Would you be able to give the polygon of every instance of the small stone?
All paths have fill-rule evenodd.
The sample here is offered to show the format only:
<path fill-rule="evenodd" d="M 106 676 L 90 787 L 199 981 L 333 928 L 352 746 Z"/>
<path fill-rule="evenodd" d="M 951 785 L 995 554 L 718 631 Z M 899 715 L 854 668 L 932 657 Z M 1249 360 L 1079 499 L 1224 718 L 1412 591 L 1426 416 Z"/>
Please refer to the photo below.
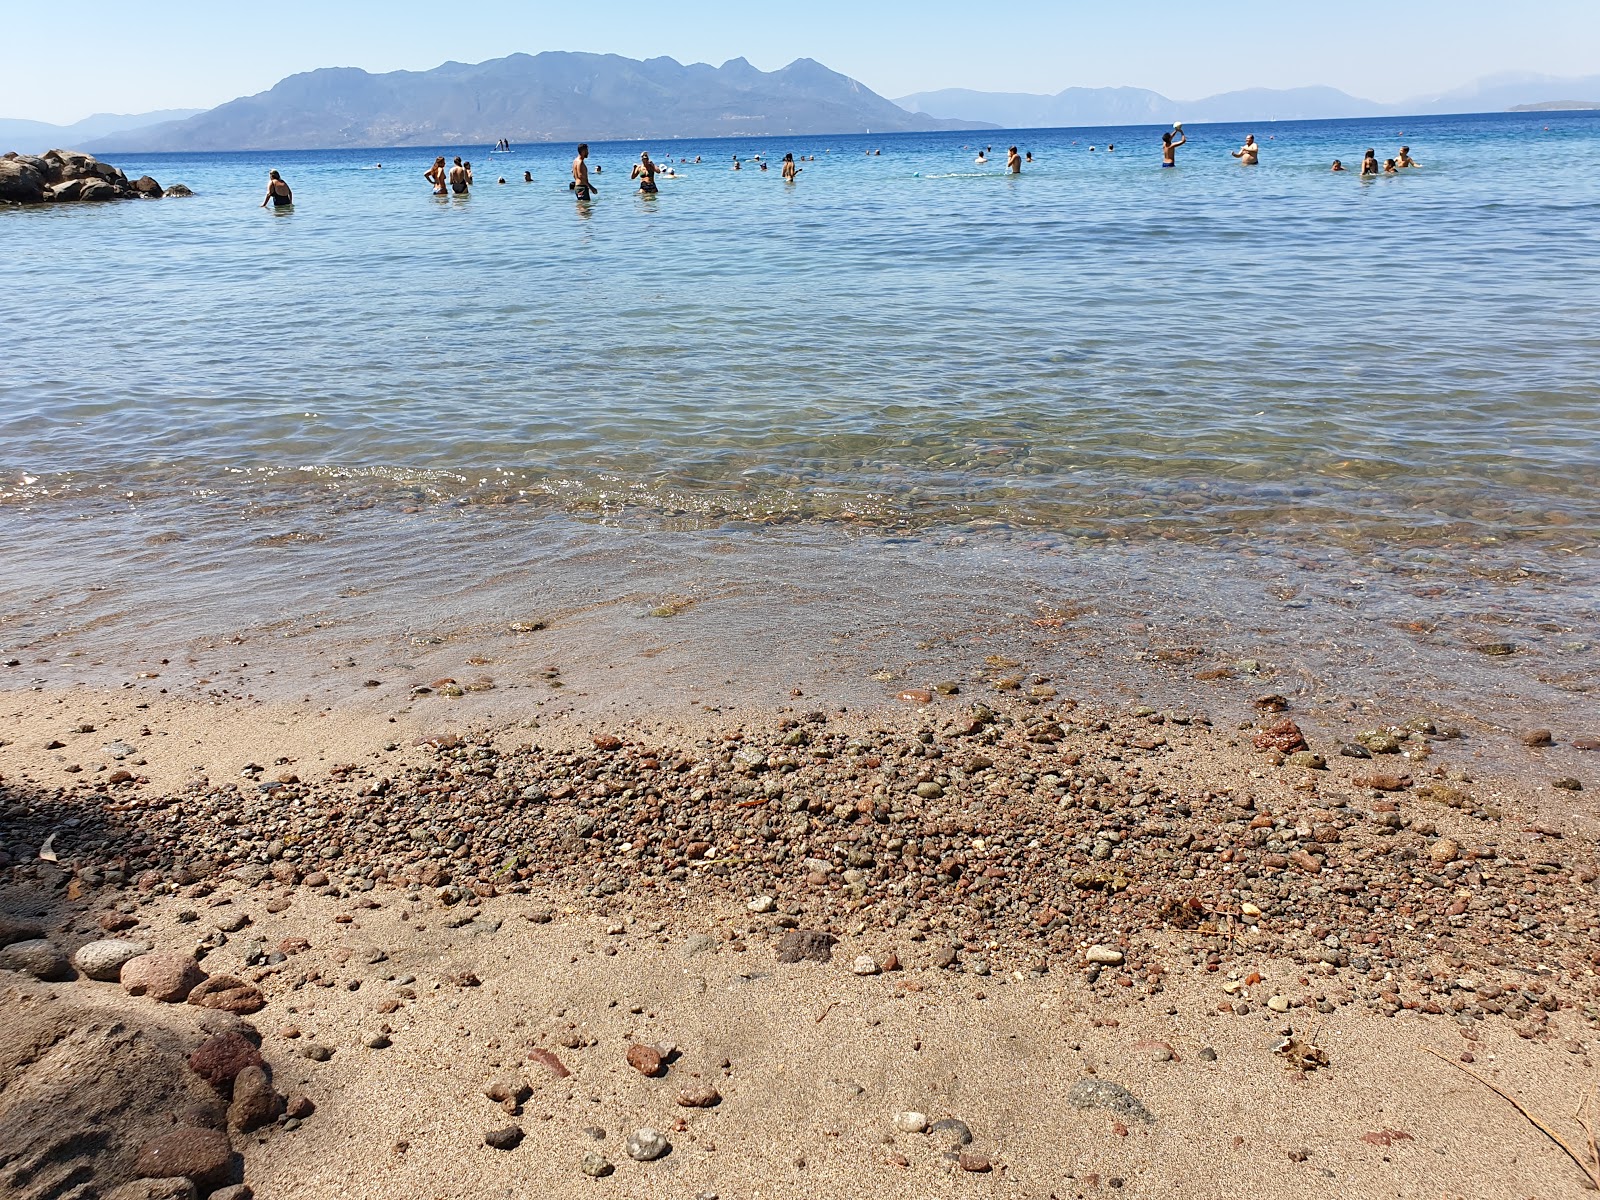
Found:
<path fill-rule="evenodd" d="M 152 951 L 150 943 L 131 939 L 112 938 L 93 941 L 79 948 L 72 956 L 72 961 L 77 970 L 90 979 L 105 982 L 118 982 L 123 965 L 130 960 Z"/>
<path fill-rule="evenodd" d="M 187 998 L 189 1003 L 197 1006 L 241 1015 L 255 1013 L 265 1006 L 265 998 L 258 987 L 228 975 L 218 975 L 202 981 L 191 990 Z"/>
<path fill-rule="evenodd" d="M 1285 759 L 1286 765 L 1312 770 L 1322 771 L 1327 769 L 1326 762 L 1322 755 L 1309 751 L 1299 751 L 1291 754 Z"/>
<path fill-rule="evenodd" d="M 598 1179 L 606 1177 L 613 1173 L 614 1167 L 604 1156 L 594 1151 L 589 1151 L 584 1154 L 581 1164 L 581 1172 L 587 1176 Z"/>
<path fill-rule="evenodd" d="M 1087 952 L 1085 956 L 1087 962 L 1094 965 L 1107 966 L 1114 966 L 1122 964 L 1124 960 L 1124 954 L 1120 951 L 1106 945 L 1093 945 Z"/>
<path fill-rule="evenodd" d="M 763 895 L 752 899 L 748 902 L 747 907 L 751 912 L 759 914 L 767 914 L 773 912 L 776 908 L 776 901 L 771 895 Z"/>
<path fill-rule="evenodd" d="M 871 955 L 864 954 L 856 957 L 852 964 L 852 972 L 858 976 L 871 976 L 879 974 L 880 970 L 878 963 Z"/>
<path fill-rule="evenodd" d="M 640 1128 L 628 1136 L 625 1143 L 625 1150 L 629 1157 L 637 1161 L 652 1161 L 661 1157 L 670 1147 L 666 1137 L 654 1128 Z"/>
<path fill-rule="evenodd" d="M 507 1151 L 514 1149 L 524 1138 L 524 1130 L 519 1125 L 510 1125 L 505 1127 L 488 1131 L 484 1135 L 484 1143 L 490 1147 L 498 1150 Z"/>
<path fill-rule="evenodd" d="M 1154 1063 L 1161 1063 L 1175 1061 L 1178 1057 L 1177 1053 L 1170 1043 L 1158 1040 L 1142 1040 L 1134 1044 L 1134 1051 L 1147 1061 Z"/>
<path fill-rule="evenodd" d="M 1532 748 L 1550 746 L 1553 742 L 1553 735 L 1549 729 L 1536 729 L 1522 735 L 1521 740 L 1524 745 Z"/>
<path fill-rule="evenodd" d="M 957 1157 L 957 1163 L 963 1171 L 974 1173 L 985 1173 L 991 1171 L 992 1165 L 988 1157 L 980 1153 L 961 1151 Z"/>
<path fill-rule="evenodd" d="M 920 1112 L 907 1110 L 895 1114 L 892 1120 L 895 1129 L 901 1132 L 914 1134 L 926 1132 L 929 1124 L 928 1116 Z"/>
<path fill-rule="evenodd" d="M 301 1055 L 306 1059 L 317 1062 L 327 1062 L 333 1057 L 334 1051 L 331 1047 L 317 1043 L 308 1043 L 300 1048 Z"/>
<path fill-rule="evenodd" d="M 1202 1048 L 1198 1053 L 1197 1057 L 1202 1061 L 1209 1062 L 1213 1062 L 1217 1061 L 1218 1055 L 1216 1050 L 1212 1047 L 1207 1046 Z"/>
<path fill-rule="evenodd" d="M 289 1095 L 285 1103 L 285 1115 L 291 1119 L 303 1121 L 315 1113 L 315 1104 L 305 1094 L 296 1092 Z"/>
<path fill-rule="evenodd" d="M 663 1056 L 656 1048 L 640 1044 L 633 1044 L 627 1051 L 626 1060 L 630 1066 L 641 1074 L 650 1077 L 660 1076 L 663 1070 Z"/>
<path fill-rule="evenodd" d="M 1153 1123 L 1155 1118 L 1144 1105 L 1125 1088 L 1109 1081 L 1093 1078 L 1083 1078 L 1074 1084 L 1068 1095 L 1069 1104 L 1081 1109 L 1100 1108 L 1121 1116 L 1147 1123 Z"/>
<path fill-rule="evenodd" d="M 231 1095 L 236 1077 L 246 1068 L 263 1066 L 263 1060 L 256 1046 L 240 1033 L 230 1032 L 210 1038 L 191 1054 L 188 1061 L 190 1068 L 215 1090 L 225 1096 Z"/>
<path fill-rule="evenodd" d="M 161 1003 L 178 1003 L 186 999 L 192 990 L 207 977 L 194 957 L 170 952 L 153 952 L 128 960 L 122 967 L 120 974 L 121 985 L 133 996 L 147 996 Z"/>
<path fill-rule="evenodd" d="M 688 1085 L 678 1093 L 677 1104 L 682 1107 L 693 1108 L 711 1108 L 719 1104 L 722 1098 L 717 1089 L 708 1083 L 701 1082 Z"/>
<path fill-rule="evenodd" d="M 1552 786 L 1557 789 L 1576 792 L 1584 790 L 1582 782 L 1576 778 L 1570 777 L 1563 777 L 1552 781 Z"/>
<path fill-rule="evenodd" d="M 1291 1007 L 1291 1001 L 1286 997 L 1282 995 L 1274 995 L 1268 999 L 1266 1003 L 1268 1008 L 1274 1012 L 1281 1013 L 1285 1013 L 1289 1011 Z"/>
<path fill-rule="evenodd" d="M 233 1099 L 227 1114 L 229 1128 L 241 1132 L 247 1132 L 271 1123 L 276 1117 L 277 1097 L 262 1065 L 250 1065 L 242 1069 L 233 1082 Z"/>
<path fill-rule="evenodd" d="M 943 797 L 944 793 L 943 787 L 937 783 L 929 781 L 918 785 L 916 791 L 920 799 L 938 799 Z"/>
<path fill-rule="evenodd" d="M 795 929 L 785 934 L 778 944 L 776 956 L 778 962 L 788 964 L 802 961 L 829 962 L 832 957 L 832 949 L 838 939 L 830 934 L 818 931 Z"/>
<path fill-rule="evenodd" d="M 388 1034 L 379 1032 L 370 1036 L 365 1043 L 366 1047 L 373 1050 L 382 1050 L 390 1048 L 393 1043 Z"/>
<path fill-rule="evenodd" d="M 44 938 L 12 942 L 0 950 L 0 970 L 20 971 L 42 981 L 61 981 L 72 978 L 72 968 L 67 956 L 52 943 Z"/>
<path fill-rule="evenodd" d="M 1436 866 L 1443 866 L 1456 861 L 1460 856 L 1460 848 L 1458 843 L 1451 838 L 1443 837 L 1434 842 L 1428 849 L 1429 860 Z"/>
<path fill-rule="evenodd" d="M 970 1128 L 962 1121 L 956 1118 L 944 1118 L 931 1124 L 927 1130 L 928 1135 L 937 1144 L 948 1150 L 955 1150 L 971 1144 L 973 1138 Z"/>
<path fill-rule="evenodd" d="M 232 1167 L 233 1151 L 227 1135 L 220 1130 L 190 1127 L 177 1129 L 153 1139 L 142 1146 L 138 1152 L 135 1169 L 141 1175 L 154 1178 L 188 1177 L 201 1187 L 215 1187 L 225 1183 Z"/>

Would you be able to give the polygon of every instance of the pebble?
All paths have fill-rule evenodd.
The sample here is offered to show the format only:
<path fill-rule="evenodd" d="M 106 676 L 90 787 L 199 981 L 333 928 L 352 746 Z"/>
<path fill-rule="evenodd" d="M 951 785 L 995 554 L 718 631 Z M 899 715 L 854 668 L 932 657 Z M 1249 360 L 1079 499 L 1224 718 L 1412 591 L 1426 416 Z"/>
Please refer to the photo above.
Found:
<path fill-rule="evenodd" d="M 633 1044 L 626 1053 L 626 1061 L 635 1070 L 648 1077 L 655 1077 L 663 1072 L 663 1056 L 656 1048 L 640 1044 Z"/>
<path fill-rule="evenodd" d="M 668 1151 L 670 1145 L 665 1136 L 655 1129 L 646 1127 L 637 1130 L 628 1136 L 625 1143 L 625 1150 L 629 1157 L 637 1161 L 652 1161 L 660 1157 Z"/>
<path fill-rule="evenodd" d="M 1277 1013 L 1285 1013 L 1289 1011 L 1291 1007 L 1291 1002 L 1289 998 L 1282 995 L 1274 995 L 1267 1000 L 1266 1004 L 1269 1009 Z"/>
<path fill-rule="evenodd" d="M 778 944 L 776 956 L 778 962 L 788 964 L 802 961 L 829 962 L 832 957 L 832 949 L 839 939 L 825 932 L 795 929 L 785 934 Z"/>
<path fill-rule="evenodd" d="M 852 967 L 853 973 L 858 976 L 873 976 L 880 973 L 879 965 L 871 955 L 864 954 L 856 957 L 853 962 Z"/>
<path fill-rule="evenodd" d="M 271 1123 L 276 1118 L 277 1098 L 264 1067 L 260 1065 L 249 1065 L 240 1070 L 233 1082 L 233 1098 L 228 1110 L 227 1119 L 229 1128 L 239 1132 L 247 1132 Z"/>
<path fill-rule="evenodd" d="M 981 1153 L 962 1151 L 957 1155 L 957 1162 L 961 1170 L 972 1173 L 987 1173 L 993 1168 L 990 1159 Z"/>
<path fill-rule="evenodd" d="M 202 1187 L 223 1185 L 232 1167 L 233 1148 L 226 1134 L 219 1130 L 190 1127 L 177 1129 L 146 1142 L 137 1153 L 135 1169 L 140 1175 L 153 1178 L 187 1177 Z"/>
<path fill-rule="evenodd" d="M 72 956 L 72 963 L 80 973 L 91 979 L 104 982 L 118 982 L 122 965 L 128 961 L 152 950 L 152 946 L 146 942 L 130 939 L 113 938 L 93 941 L 79 948 Z"/>
<path fill-rule="evenodd" d="M 1576 778 L 1570 777 L 1564 777 L 1553 780 L 1552 785 L 1555 789 L 1571 791 L 1584 791 L 1582 782 Z"/>
<path fill-rule="evenodd" d="M 217 1091 L 225 1096 L 231 1094 L 235 1078 L 246 1068 L 263 1066 L 263 1060 L 256 1046 L 241 1033 L 223 1033 L 207 1040 L 189 1056 L 188 1062 L 191 1069 Z"/>
<path fill-rule="evenodd" d="M 587 1151 L 583 1156 L 580 1168 L 583 1174 L 592 1178 L 604 1178 L 612 1174 L 614 1170 L 613 1164 L 600 1153 L 593 1151 Z"/>
<path fill-rule="evenodd" d="M 722 1098 L 717 1089 L 708 1083 L 700 1082 L 687 1085 L 677 1094 L 677 1104 L 682 1107 L 693 1108 L 711 1108 L 719 1104 Z"/>
<path fill-rule="evenodd" d="M 128 993 L 135 996 L 147 996 L 161 1003 L 176 1003 L 185 1000 L 193 989 L 207 977 L 194 957 L 170 952 L 152 952 L 128 960 L 122 967 L 120 973 L 121 984 Z"/>
<path fill-rule="evenodd" d="M 0 969 L 21 972 L 45 982 L 66 980 L 72 978 L 72 967 L 66 955 L 50 941 L 43 939 L 32 939 L 12 943 L 0 949 Z"/>
<path fill-rule="evenodd" d="M 943 1118 L 928 1126 L 927 1133 L 935 1143 L 947 1149 L 957 1149 L 971 1144 L 974 1137 L 966 1123 L 956 1118 Z"/>
<path fill-rule="evenodd" d="M 1155 1118 L 1144 1105 L 1125 1088 L 1112 1082 L 1095 1078 L 1084 1078 L 1075 1083 L 1069 1092 L 1068 1099 L 1073 1106 L 1082 1109 L 1099 1108 L 1123 1117 L 1147 1123 L 1154 1123 Z"/>
<path fill-rule="evenodd" d="M 747 907 L 751 912 L 759 914 L 767 914 L 773 912 L 776 908 L 776 901 L 771 895 L 763 895 L 752 899 L 748 902 Z"/>
<path fill-rule="evenodd" d="M 1093 945 L 1087 952 L 1085 956 L 1087 963 L 1104 966 L 1114 966 L 1122 964 L 1124 960 L 1124 955 L 1121 951 L 1105 945 Z"/>
<path fill-rule="evenodd" d="M 892 1120 L 895 1129 L 901 1132 L 916 1134 L 925 1132 L 929 1125 L 929 1120 L 925 1113 L 909 1110 L 896 1113 Z"/>
<path fill-rule="evenodd" d="M 257 986 L 226 975 L 217 975 L 204 980 L 191 989 L 187 997 L 188 1003 L 200 1007 L 242 1015 L 250 1014 L 258 1011 L 265 1006 L 265 998 Z"/>
<path fill-rule="evenodd" d="M 514 1149 L 524 1139 L 524 1131 L 519 1125 L 512 1125 L 487 1131 L 484 1135 L 484 1142 L 487 1146 L 499 1150 L 506 1151 Z"/>

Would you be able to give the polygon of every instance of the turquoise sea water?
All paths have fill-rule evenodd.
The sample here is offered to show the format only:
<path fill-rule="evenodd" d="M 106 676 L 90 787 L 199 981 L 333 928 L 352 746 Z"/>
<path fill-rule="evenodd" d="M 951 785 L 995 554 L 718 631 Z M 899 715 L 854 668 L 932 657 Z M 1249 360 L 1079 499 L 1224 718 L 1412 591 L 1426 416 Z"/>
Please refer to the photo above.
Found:
<path fill-rule="evenodd" d="M 1158 128 L 596 145 L 598 200 L 582 207 L 565 188 L 571 146 L 441 147 L 473 160 L 478 183 L 469 199 L 435 199 L 421 177 L 435 150 L 116 156 L 124 170 L 194 187 L 194 199 L 0 213 L 6 319 L 0 330 L 0 543 L 12 571 L 0 607 L 21 614 L 48 588 L 92 578 L 131 605 L 148 581 L 226 569 L 233 590 L 291 610 L 358 559 L 384 575 L 422 561 L 487 575 L 513 561 L 508 547 L 570 565 L 626 529 L 646 561 L 680 534 L 732 538 L 752 563 L 775 564 L 832 537 L 861 555 L 886 539 L 1056 555 L 1110 554 L 1145 571 L 1179 543 L 1190 561 L 1295 556 L 1437 578 L 1463 598 L 1459 617 L 1534 611 L 1570 624 L 1594 613 L 1594 534 L 1600 523 L 1600 114 L 1544 114 L 1192 127 L 1177 170 L 1161 171 Z M 1366 182 L 1354 175 L 1366 146 L 1389 158 L 1404 142 L 1423 168 Z M 680 174 L 645 199 L 626 180 L 641 147 Z M 295 188 L 293 211 L 259 210 L 269 167 Z M 1260 167 L 1243 169 L 1228 156 L 1249 131 L 1264 145 Z M 815 158 L 791 188 L 777 174 L 783 152 Z M 1036 158 L 1019 179 L 1001 173 L 1012 140 Z"/>

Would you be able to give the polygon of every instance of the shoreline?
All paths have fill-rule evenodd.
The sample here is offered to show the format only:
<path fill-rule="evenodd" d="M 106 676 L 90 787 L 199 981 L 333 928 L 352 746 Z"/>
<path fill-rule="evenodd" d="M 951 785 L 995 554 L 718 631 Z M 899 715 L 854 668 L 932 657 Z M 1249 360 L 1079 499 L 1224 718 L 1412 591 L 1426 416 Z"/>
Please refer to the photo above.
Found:
<path fill-rule="evenodd" d="M 1263 710 L 1247 725 L 1135 704 L 976 692 L 867 710 L 810 708 L 810 696 L 764 712 L 581 713 L 450 733 L 435 715 L 304 716 L 278 705 L 163 698 L 134 690 L 6 695 L 22 736 L 0 749 L 0 911 L 40 921 L 64 951 L 116 929 L 260 991 L 263 1010 L 248 1015 L 280 1092 L 310 1095 L 317 1112 L 233 1137 L 245 1180 L 263 1196 L 473 1195 L 508 1170 L 559 1192 L 584 1185 L 582 1155 L 603 1153 L 613 1194 L 922 1195 L 966 1179 L 984 1195 L 1104 1195 L 1340 1194 L 1444 1180 L 1470 1195 L 1508 1145 L 1548 1191 L 1575 1185 L 1569 1163 L 1508 1127 L 1500 1101 L 1417 1048 L 1467 1056 L 1525 1095 L 1577 1094 L 1600 1022 L 1593 820 L 1584 797 L 1477 772 L 1468 741 L 1395 727 L 1406 752 L 1348 759 L 1306 720 L 1327 769 L 1301 767 L 1255 739 L 1305 712 Z M 0 1006 L 14 1013 L 89 1012 L 154 1025 L 181 1050 L 215 1033 L 190 1005 L 164 1007 L 100 982 L 54 984 L 50 1000 L 6 974 Z M 961 1119 L 973 1132 L 966 1169 L 930 1137 L 895 1130 L 901 1108 Z M 1087 1077 L 1126 1086 L 1157 1120 L 1073 1106 L 1068 1086 Z M 1333 1065 L 1298 1076 L 1272 1050 L 1286 1028 L 1326 1049 Z M 660 1080 L 643 1079 L 622 1060 L 629 1045 L 663 1038 L 679 1053 Z M 824 963 L 785 964 L 774 956 L 795 928 L 835 938 Z M 664 1129 L 675 1150 L 656 1164 L 630 1161 L 620 1141 L 645 1125 Z M 479 1093 L 507 1077 L 529 1092 L 519 1112 L 500 1112 Z M 712 1109 L 681 1108 L 676 1092 L 709 1081 L 723 1094 Z M 515 1123 L 524 1141 L 509 1153 L 482 1145 L 484 1133 Z M 95 1168 L 127 1176 L 129 1147 L 116 1137 Z M 76 741 L 72 776 L 37 740 Z M 573 1077 L 556 1080 L 532 1052 L 554 1053 Z M 151 1132 L 119 1109 L 123 1140 Z M 103 741 L 131 752 L 88 765 Z M 1366 1138 L 1405 1133 L 1399 1153 Z M 1195 1178 L 1189 1142 L 1214 1170 Z M 326 1063 L 304 1057 L 308 1040 L 331 1051 Z M 34 856 L 51 833 L 55 864 Z"/>

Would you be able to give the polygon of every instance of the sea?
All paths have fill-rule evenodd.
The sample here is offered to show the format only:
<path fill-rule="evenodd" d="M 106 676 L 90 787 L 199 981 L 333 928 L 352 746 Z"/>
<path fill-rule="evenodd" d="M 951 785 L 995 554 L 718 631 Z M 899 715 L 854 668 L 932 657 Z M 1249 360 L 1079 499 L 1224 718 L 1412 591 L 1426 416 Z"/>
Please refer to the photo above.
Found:
<path fill-rule="evenodd" d="M 1600 594 L 1600 113 L 1543 113 L 1189 126 L 1176 170 L 1161 169 L 1160 127 L 595 143 L 591 204 L 568 190 L 571 144 L 108 156 L 127 172 L 193 188 L 193 198 L 0 211 L 0 562 L 0 687 L 128 683 L 135 660 L 176 690 L 221 688 L 333 698 L 374 679 L 394 695 L 474 648 L 510 681 L 559 656 L 593 691 L 675 703 L 892 703 L 899 688 L 952 679 L 982 693 L 1004 661 L 1026 687 L 1228 709 L 1267 689 L 1364 720 L 1435 712 L 1492 736 L 1532 723 L 1592 727 Z M 471 196 L 436 198 L 422 175 L 437 153 L 473 162 Z M 1404 144 L 1421 166 L 1394 176 L 1357 177 L 1365 149 L 1390 159 Z M 628 169 L 646 149 L 665 170 L 657 196 L 638 195 Z M 294 188 L 292 209 L 259 208 L 271 168 Z M 1257 168 L 1231 158 L 1247 132 L 1263 147 Z M 1032 156 L 1020 177 L 1003 173 L 1010 144 Z M 794 185 L 778 177 L 786 152 L 803 168 Z"/>

